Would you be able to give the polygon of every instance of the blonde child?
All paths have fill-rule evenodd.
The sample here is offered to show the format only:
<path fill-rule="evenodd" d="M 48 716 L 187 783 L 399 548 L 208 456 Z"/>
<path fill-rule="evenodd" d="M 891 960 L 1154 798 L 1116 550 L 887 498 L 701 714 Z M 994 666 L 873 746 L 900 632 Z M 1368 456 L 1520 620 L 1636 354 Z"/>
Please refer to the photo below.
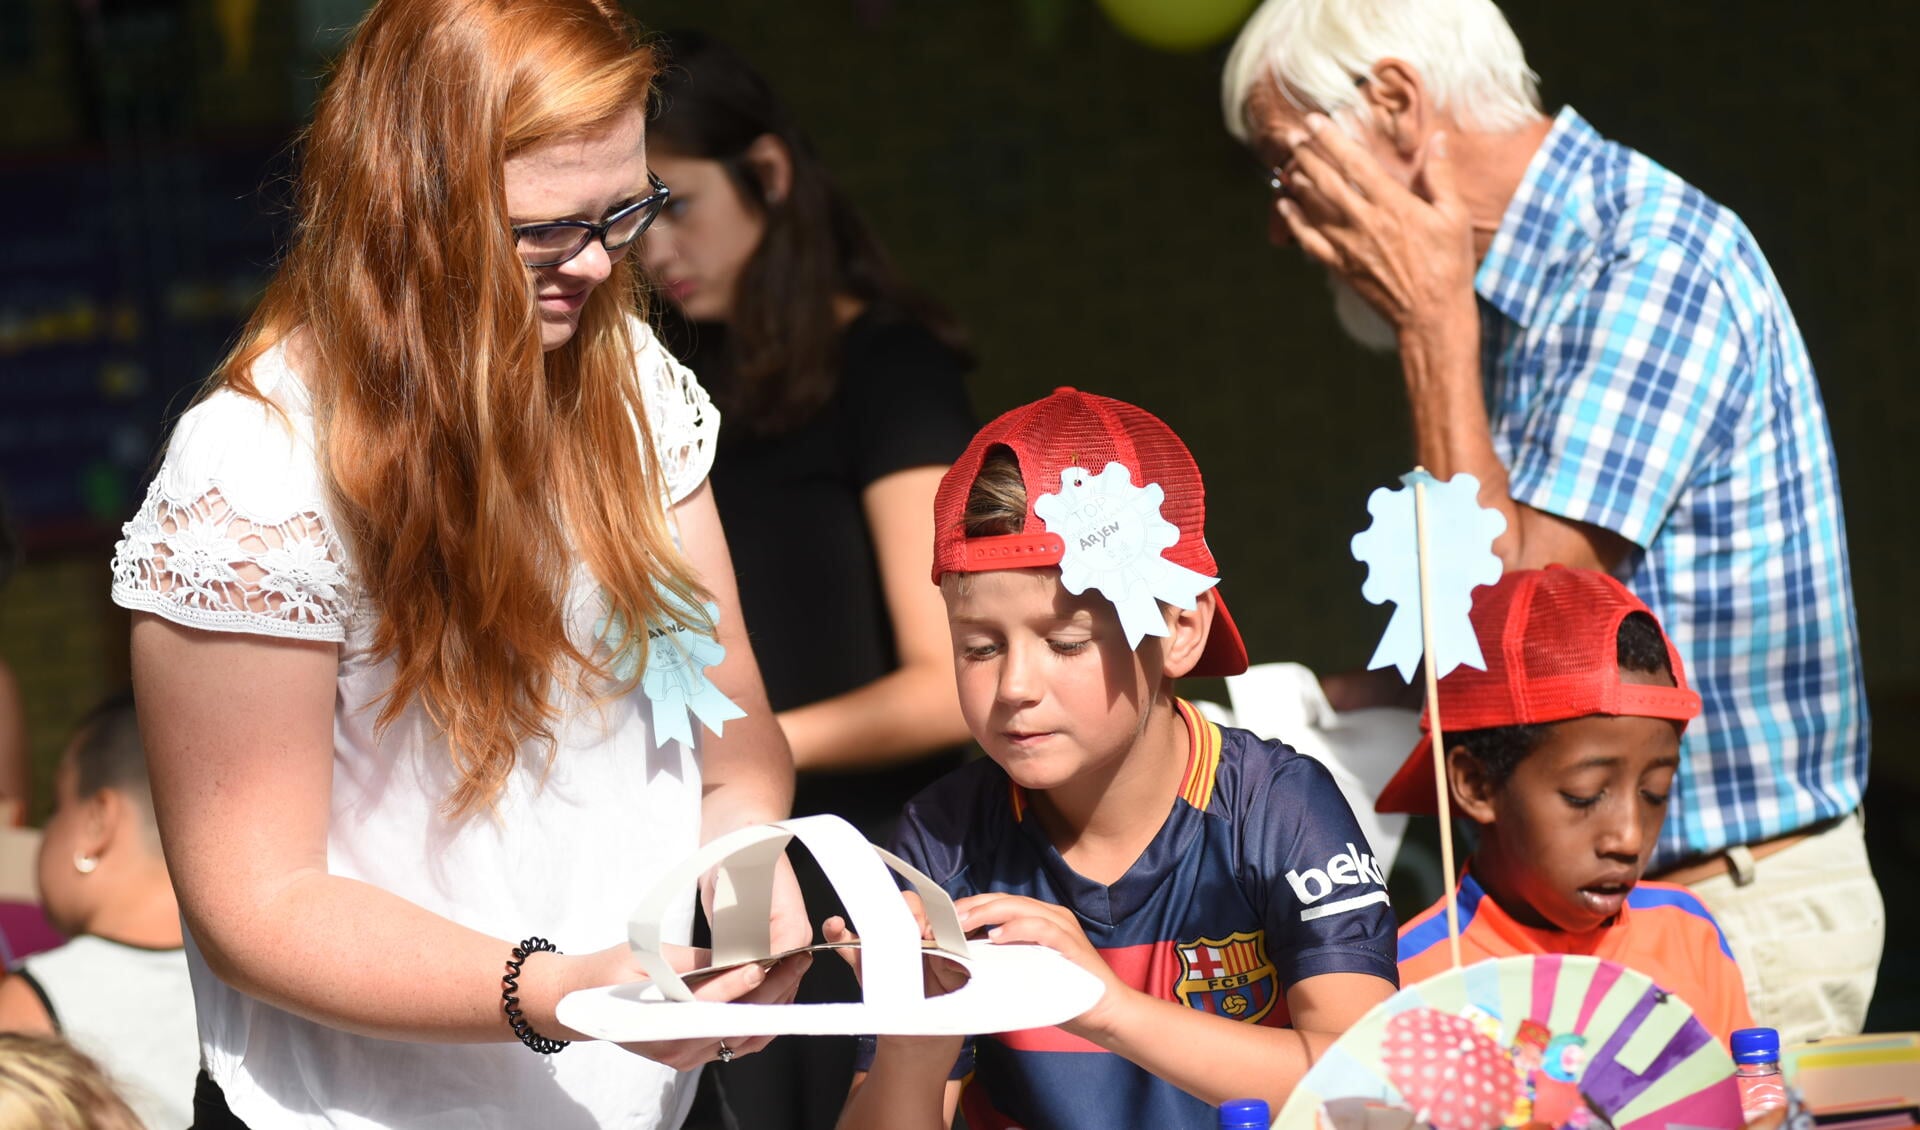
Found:
<path fill-rule="evenodd" d="M 26 959 L 0 982 L 0 1030 L 61 1035 L 108 1066 L 121 1082 L 128 1100 L 153 1126 L 182 1126 L 191 1121 L 198 1048 L 193 999 L 177 904 L 159 842 L 135 708 L 129 695 L 104 702 L 81 722 L 55 773 L 55 807 L 45 826 L 38 861 L 38 887 L 46 915 L 71 941 Z"/>
<path fill-rule="evenodd" d="M 1246 650 L 1215 588 L 1218 571 L 1204 539 L 1204 491 L 1194 459 L 1165 423 L 1133 405 L 1067 389 L 1001 417 L 978 434 L 942 482 L 936 503 L 935 576 L 947 605 L 962 712 L 987 756 L 939 781 L 905 809 L 894 848 L 955 897 L 964 923 L 991 944 L 1046 944 L 1100 977 L 1107 989 L 1093 1009 L 1057 1028 L 950 1038 L 879 1038 L 866 1044 L 842 1128 L 946 1128 L 964 1092 L 967 1121 L 975 1130 L 1096 1126 L 1212 1127 L 1221 1100 L 1251 1095 L 1281 1102 L 1321 1049 L 1394 988 L 1393 926 L 1382 875 L 1328 772 L 1284 745 L 1211 724 L 1173 691 L 1182 675 L 1230 675 L 1246 668 Z"/>

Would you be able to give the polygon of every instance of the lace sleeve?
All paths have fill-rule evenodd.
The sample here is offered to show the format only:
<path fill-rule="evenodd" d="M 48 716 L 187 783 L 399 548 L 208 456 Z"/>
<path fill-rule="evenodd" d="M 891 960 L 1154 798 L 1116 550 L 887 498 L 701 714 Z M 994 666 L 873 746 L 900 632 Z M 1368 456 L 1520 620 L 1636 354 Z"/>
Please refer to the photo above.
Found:
<path fill-rule="evenodd" d="M 667 505 L 676 504 L 697 489 L 710 472 L 721 415 L 691 370 L 673 357 L 644 323 L 635 323 L 636 359 L 655 450 L 665 480 Z"/>
<path fill-rule="evenodd" d="M 350 591 L 341 548 L 318 511 L 308 510 L 271 518 L 241 513 L 217 485 L 189 499 L 169 497 L 157 479 L 137 515 L 125 526 L 113 560 L 112 598 L 125 608 L 152 612 L 172 621 L 195 628 L 337 642 L 344 641 Z"/>

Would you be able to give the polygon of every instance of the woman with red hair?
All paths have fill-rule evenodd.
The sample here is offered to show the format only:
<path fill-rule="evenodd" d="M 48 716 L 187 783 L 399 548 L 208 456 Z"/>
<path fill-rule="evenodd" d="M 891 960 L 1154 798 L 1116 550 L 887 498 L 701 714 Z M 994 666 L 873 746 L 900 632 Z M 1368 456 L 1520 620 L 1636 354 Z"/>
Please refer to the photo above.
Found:
<path fill-rule="evenodd" d="M 188 935 L 204 1068 L 195 1107 L 197 1126 L 678 1126 L 698 1064 L 758 1050 L 762 1039 L 570 1048 L 554 1009 L 566 991 L 641 978 L 623 942 L 625 914 L 658 874 L 713 835 L 787 814 L 793 773 L 741 623 L 726 542 L 705 480 L 718 420 L 702 388 L 640 321 L 628 250 L 669 194 L 647 170 L 643 108 L 657 65 L 613 0 L 379 0 L 339 61 L 304 140 L 296 236 L 239 344 L 174 431 L 163 466 L 115 553 L 114 599 L 134 611 L 133 660 L 158 818 Z M 790 999 L 805 958 L 766 971 L 750 966 L 707 982 L 702 996 L 765 1002 Z M 776 892 L 772 939 L 778 948 L 811 934 L 789 874 Z"/>

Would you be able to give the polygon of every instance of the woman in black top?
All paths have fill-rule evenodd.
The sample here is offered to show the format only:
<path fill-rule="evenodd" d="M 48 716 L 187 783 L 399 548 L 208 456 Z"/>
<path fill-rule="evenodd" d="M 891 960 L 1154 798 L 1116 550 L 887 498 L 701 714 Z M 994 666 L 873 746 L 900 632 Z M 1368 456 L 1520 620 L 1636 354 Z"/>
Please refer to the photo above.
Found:
<path fill-rule="evenodd" d="M 950 638 L 939 590 L 931 583 L 932 503 L 939 479 L 976 429 L 963 381 L 971 362 L 946 316 L 899 281 L 877 240 L 829 177 L 764 80 L 731 50 L 697 33 L 677 33 L 660 45 L 668 56 L 649 133 L 649 164 L 674 193 L 643 241 L 643 263 L 667 307 L 666 338 L 722 408 L 722 431 L 710 480 L 730 541 L 743 607 L 770 698 L 791 745 L 799 773 L 794 814 L 836 812 L 882 843 L 911 795 L 958 763 L 967 732 L 958 708 Z M 851 1040 L 789 1038 L 715 1072 L 737 1127 L 829 1129 L 837 1119 L 853 1069 Z M 857 988 L 841 962 L 816 962 L 799 999 L 856 999 Z M 839 907 L 805 860 L 801 877 L 816 924 Z"/>

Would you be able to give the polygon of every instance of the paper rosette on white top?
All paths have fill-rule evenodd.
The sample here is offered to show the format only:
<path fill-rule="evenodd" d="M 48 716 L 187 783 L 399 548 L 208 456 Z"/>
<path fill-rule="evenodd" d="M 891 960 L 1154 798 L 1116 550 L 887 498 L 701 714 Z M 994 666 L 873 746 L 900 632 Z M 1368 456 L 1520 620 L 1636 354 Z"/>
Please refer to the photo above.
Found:
<path fill-rule="evenodd" d="M 923 873 L 872 843 L 838 816 L 817 815 L 741 829 L 708 843 L 662 878 L 644 898 L 628 925 L 633 954 L 652 980 L 570 993 L 557 1008 L 562 1024 L 593 1037 L 621 1042 L 765 1035 L 966 1035 L 1054 1025 L 1076 1017 L 1099 1001 L 1101 981 L 1052 950 L 1039 946 L 968 943 L 949 895 Z M 778 859 L 795 837 L 806 846 L 840 897 L 861 944 L 862 1001 L 818 1004 L 746 1004 L 698 1000 L 664 956 L 661 924 L 708 870 L 718 866 L 712 925 L 716 967 L 771 958 L 769 927 L 772 890 Z M 965 967 L 968 983 L 949 995 L 925 996 L 920 930 L 888 869 L 906 879 L 921 899 L 934 936 L 934 951 Z"/>

